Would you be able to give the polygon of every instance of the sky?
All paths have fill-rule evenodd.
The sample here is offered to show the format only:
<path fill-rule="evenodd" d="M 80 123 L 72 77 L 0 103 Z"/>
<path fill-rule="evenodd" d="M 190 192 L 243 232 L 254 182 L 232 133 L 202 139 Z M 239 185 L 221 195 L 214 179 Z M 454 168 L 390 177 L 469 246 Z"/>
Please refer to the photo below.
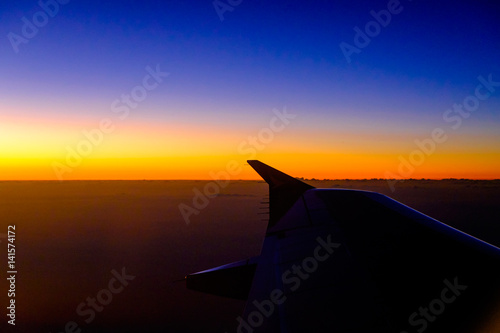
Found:
<path fill-rule="evenodd" d="M 162 179 L 208 179 L 213 178 L 258 179 L 245 160 L 257 159 L 300 178 L 455 178 L 500 179 L 500 5 L 490 1 L 287 1 L 210 0 L 196 1 L 107 1 L 91 2 L 59 0 L 21 1 L 0 4 L 0 180 Z"/>

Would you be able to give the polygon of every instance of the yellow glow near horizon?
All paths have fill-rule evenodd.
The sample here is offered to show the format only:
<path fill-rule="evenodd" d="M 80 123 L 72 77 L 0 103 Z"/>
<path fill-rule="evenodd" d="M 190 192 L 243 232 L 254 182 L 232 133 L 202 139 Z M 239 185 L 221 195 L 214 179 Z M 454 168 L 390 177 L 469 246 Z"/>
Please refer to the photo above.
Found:
<path fill-rule="evenodd" d="M 62 180 L 107 180 L 162 179 L 209 179 L 226 170 L 229 162 L 234 161 L 240 171 L 233 175 L 230 179 L 259 179 L 258 175 L 246 164 L 246 159 L 252 156 L 233 155 L 205 156 L 194 157 L 182 156 L 142 158 L 90 158 L 82 160 L 81 164 L 62 174 Z M 385 178 L 386 170 L 397 174 L 399 165 L 398 156 L 375 154 L 369 156 L 358 154 L 314 154 L 300 153 L 298 154 L 259 154 L 256 158 L 284 172 L 296 177 L 323 179 L 346 179 Z M 498 179 L 500 167 L 498 155 L 485 155 L 471 156 L 435 156 L 432 160 L 414 168 L 413 173 L 403 174 L 403 178 L 429 178 L 433 179 L 452 178 Z M 53 168 L 53 158 L 28 159 L 2 159 L 2 180 L 58 180 Z"/>
<path fill-rule="evenodd" d="M 480 145 L 477 137 L 462 137 L 453 139 L 453 145 L 447 142 L 439 146 L 439 152 L 426 157 L 423 163 L 415 166 L 408 172 L 408 166 L 401 166 L 401 157 L 408 161 L 410 153 L 415 150 L 412 134 L 400 135 L 399 140 L 390 140 L 390 136 L 380 135 L 378 140 L 376 133 L 370 132 L 358 135 L 340 131 L 334 132 L 324 129 L 316 131 L 292 128 L 276 134 L 269 144 L 263 144 L 256 150 L 249 142 L 249 137 L 256 136 L 259 130 L 217 128 L 201 124 L 191 125 L 184 123 L 158 124 L 143 122 L 115 123 L 113 131 L 94 136 L 97 144 L 88 144 L 89 138 L 84 133 L 92 133 L 99 124 L 99 119 L 80 119 L 62 121 L 51 119 L 6 118 L 0 125 L 0 167 L 2 180 L 52 180 L 123 179 L 212 179 L 211 174 L 223 171 L 229 161 L 234 160 L 243 168 L 233 179 L 259 179 L 258 175 L 250 168 L 243 166 L 247 159 L 259 159 L 263 162 L 296 177 L 324 179 L 341 179 L 386 178 L 387 172 L 401 178 L 459 178 L 500 179 L 500 151 L 493 145 Z M 74 152 L 83 152 L 79 158 L 75 159 Z M 59 166 L 59 175 L 54 169 L 54 162 Z"/>

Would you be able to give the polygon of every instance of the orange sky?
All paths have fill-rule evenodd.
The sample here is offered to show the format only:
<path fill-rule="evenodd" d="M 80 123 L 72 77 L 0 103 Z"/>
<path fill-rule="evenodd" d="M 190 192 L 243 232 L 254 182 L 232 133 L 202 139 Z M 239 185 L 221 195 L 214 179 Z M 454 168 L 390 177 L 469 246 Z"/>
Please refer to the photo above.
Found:
<path fill-rule="evenodd" d="M 58 180 L 117 179 L 201 179 L 224 178 L 229 174 L 231 179 L 258 179 L 257 175 L 246 163 L 246 158 L 240 155 L 221 155 L 219 156 L 183 156 L 144 158 L 86 158 L 76 167 L 69 167 L 64 162 L 54 168 L 54 160 L 45 158 L 31 159 L 2 159 L 2 180 Z M 398 156 L 378 154 L 310 154 L 306 153 L 288 154 L 268 154 L 262 153 L 256 157 L 262 161 L 293 176 L 318 179 L 404 178 L 431 178 L 435 179 L 450 178 L 498 179 L 500 167 L 498 154 L 492 156 L 475 154 L 465 155 L 437 155 L 429 158 L 423 164 L 412 169 L 398 160 Z"/>
<path fill-rule="evenodd" d="M 492 130 L 483 132 L 479 137 L 474 131 L 462 133 L 447 132 L 448 138 L 445 142 L 433 143 L 432 152 L 427 154 L 415 144 L 415 140 L 430 142 L 430 136 L 425 130 L 413 131 L 403 131 L 386 126 L 386 130 L 366 128 L 362 133 L 353 132 L 347 119 L 338 119 L 335 126 L 310 125 L 307 119 L 295 120 L 278 131 L 270 131 L 270 120 L 275 117 L 272 111 L 248 124 L 235 127 L 230 124 L 206 124 L 180 120 L 173 122 L 155 122 L 138 119 L 122 122 L 115 119 L 101 129 L 102 118 L 83 117 L 60 120 L 54 118 L 4 117 L 0 130 L 2 180 L 152 179 L 211 179 L 213 174 L 223 173 L 231 160 L 242 168 L 232 175 L 231 179 L 258 179 L 257 174 L 245 164 L 247 159 L 258 159 L 296 177 L 325 179 L 396 178 L 459 178 L 492 179 L 500 178 L 500 150 L 492 142 L 498 141 L 498 134 Z"/>

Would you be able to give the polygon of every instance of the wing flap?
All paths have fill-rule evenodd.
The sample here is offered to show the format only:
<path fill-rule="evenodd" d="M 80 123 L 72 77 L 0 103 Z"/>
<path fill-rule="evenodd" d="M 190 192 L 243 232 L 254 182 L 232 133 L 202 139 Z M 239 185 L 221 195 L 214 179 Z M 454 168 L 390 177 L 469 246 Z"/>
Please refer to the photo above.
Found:
<path fill-rule="evenodd" d="M 247 300 L 252 283 L 257 264 L 255 259 L 252 258 L 221 266 L 207 270 L 187 275 L 185 279 L 186 281 L 186 286 L 188 289 L 211 294 L 226 297 L 242 300 Z"/>

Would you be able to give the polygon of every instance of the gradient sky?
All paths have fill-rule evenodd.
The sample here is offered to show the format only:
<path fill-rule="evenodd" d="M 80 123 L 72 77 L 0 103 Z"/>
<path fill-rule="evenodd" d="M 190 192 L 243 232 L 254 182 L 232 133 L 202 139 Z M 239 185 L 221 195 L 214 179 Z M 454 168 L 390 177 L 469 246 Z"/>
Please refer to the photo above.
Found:
<path fill-rule="evenodd" d="M 500 85 L 479 88 L 483 98 L 467 118 L 450 113 L 447 122 L 443 117 L 449 109 L 474 95 L 481 82 L 478 77 L 500 83 L 500 5 L 489 1 L 392 1 L 243 1 L 234 7 L 220 1 L 231 9 L 219 15 L 212 1 L 70 1 L 55 8 L 53 0 L 43 1 L 53 16 L 44 14 L 37 0 L 1 3 L 0 85 L 0 180 L 48 179 L 209 179 L 211 173 L 223 173 L 230 161 L 235 160 L 239 168 L 230 176 L 236 179 L 256 179 L 257 175 L 244 163 L 248 158 L 259 159 L 295 176 L 322 178 L 500 178 Z M 347 59 L 339 45 L 355 45 L 356 26 L 364 32 L 368 22 L 376 20 L 369 12 L 385 10 L 389 7 L 397 8 L 389 23 Z M 157 68 L 170 74 L 147 81 L 152 89 L 133 107 L 127 107 L 121 96 L 140 91 L 144 78 Z M 284 110 L 295 117 L 277 131 L 269 130 L 275 116 Z M 414 141 L 429 142 L 436 127 L 443 130 L 446 140 L 427 145 L 428 155 Z M 35 33 L 24 25 L 36 20 L 40 26 Z M 107 123 L 107 133 L 95 134 L 102 121 Z M 95 144 L 89 142 L 83 131 L 94 133 Z"/>

